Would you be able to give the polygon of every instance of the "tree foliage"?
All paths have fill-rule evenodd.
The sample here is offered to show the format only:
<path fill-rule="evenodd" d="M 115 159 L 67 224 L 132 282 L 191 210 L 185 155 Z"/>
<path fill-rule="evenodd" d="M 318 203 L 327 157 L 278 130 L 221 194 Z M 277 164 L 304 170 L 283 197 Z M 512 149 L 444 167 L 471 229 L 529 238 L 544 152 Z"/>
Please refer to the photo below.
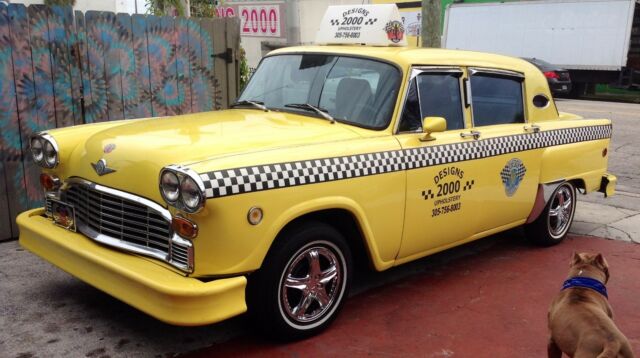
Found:
<path fill-rule="evenodd" d="M 76 0 L 44 0 L 44 4 L 48 6 L 74 6 L 76 2 Z"/>
<path fill-rule="evenodd" d="M 214 1 L 210 0 L 190 0 L 190 8 L 191 16 L 194 17 L 206 18 L 209 17 L 217 17 L 216 10 L 216 6 L 214 5 Z"/>
<path fill-rule="evenodd" d="M 185 16 L 185 8 L 183 2 L 180 0 L 147 0 L 148 12 L 154 15 L 161 16 L 170 15 Z"/>
<path fill-rule="evenodd" d="M 240 66 L 239 70 L 240 76 L 239 83 L 240 81 L 240 87 L 241 91 L 245 87 L 249 80 L 251 75 L 250 68 L 249 68 L 246 56 L 246 51 L 241 46 L 239 50 L 240 52 L 240 61 L 239 66 Z"/>

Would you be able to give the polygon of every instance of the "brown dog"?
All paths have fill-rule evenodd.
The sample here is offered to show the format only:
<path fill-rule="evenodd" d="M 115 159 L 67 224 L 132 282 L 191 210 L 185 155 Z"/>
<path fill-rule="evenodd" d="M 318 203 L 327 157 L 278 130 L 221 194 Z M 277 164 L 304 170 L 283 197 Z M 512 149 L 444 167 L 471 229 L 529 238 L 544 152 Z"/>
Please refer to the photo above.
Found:
<path fill-rule="evenodd" d="M 612 310 L 609 304 L 605 285 L 609 278 L 609 271 L 607 262 L 601 254 L 574 253 L 571 264 L 568 278 L 563 285 L 563 289 L 555 298 L 550 307 L 548 315 L 548 325 L 550 332 L 550 339 L 548 345 L 548 358 L 560 358 L 563 352 L 573 358 L 594 357 L 603 358 L 634 357 L 631 347 L 627 339 L 614 323 L 612 317 Z"/>

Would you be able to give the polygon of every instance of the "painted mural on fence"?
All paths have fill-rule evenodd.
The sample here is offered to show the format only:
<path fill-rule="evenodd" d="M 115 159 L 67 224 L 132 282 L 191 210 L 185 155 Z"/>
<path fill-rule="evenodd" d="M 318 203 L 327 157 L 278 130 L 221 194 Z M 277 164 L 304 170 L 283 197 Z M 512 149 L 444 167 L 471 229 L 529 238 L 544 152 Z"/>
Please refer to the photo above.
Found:
<path fill-rule="evenodd" d="M 212 42 L 208 33 L 201 28 L 200 22 L 205 20 L 121 14 L 89 11 L 84 16 L 85 29 L 88 63 L 88 72 L 90 87 L 90 99 L 85 106 L 85 122 L 170 115 L 210 110 L 220 106 L 215 100 L 216 83 L 213 74 L 213 64 L 211 60 L 205 62 L 201 61 L 202 46 L 212 49 Z M 197 101 L 193 100 L 194 87 L 199 94 Z"/>
<path fill-rule="evenodd" d="M 89 11 L 85 14 L 67 7 L 49 7 L 41 5 L 0 4 L 0 177 L 0 186 L 6 185 L 7 205 L 0 203 L 0 217 L 14 217 L 18 212 L 41 205 L 42 193 L 38 180 L 38 170 L 28 153 L 28 139 L 33 133 L 51 128 L 110 120 L 171 115 L 212 110 L 221 107 L 220 91 L 213 74 L 213 43 L 210 31 L 213 27 L 210 19 L 160 17 Z"/>

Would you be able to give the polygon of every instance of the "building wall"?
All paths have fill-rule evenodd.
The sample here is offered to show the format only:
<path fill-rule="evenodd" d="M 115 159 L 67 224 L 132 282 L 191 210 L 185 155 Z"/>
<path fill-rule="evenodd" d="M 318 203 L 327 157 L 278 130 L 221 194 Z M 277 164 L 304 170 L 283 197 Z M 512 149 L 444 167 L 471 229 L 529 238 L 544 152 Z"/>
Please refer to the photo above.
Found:
<path fill-rule="evenodd" d="M 413 13 L 421 11 L 421 0 L 371 0 L 371 3 L 376 4 L 398 4 L 399 10 L 402 13 Z M 444 21 L 446 8 L 451 4 L 456 3 L 477 3 L 498 2 L 521 1 L 519 0 L 501 0 L 503 1 L 495 0 L 442 0 L 441 7 L 442 12 L 441 15 L 441 29 L 444 28 Z M 416 36 L 407 36 L 407 41 L 409 46 L 413 46 L 420 47 L 420 39 Z"/>
<path fill-rule="evenodd" d="M 287 22 L 281 38 L 263 37 L 241 36 L 241 44 L 246 53 L 248 64 L 250 68 L 255 68 L 262 57 L 272 50 L 281 47 L 292 46 L 304 44 L 312 44 L 315 40 L 316 32 L 318 31 L 320 22 L 328 6 L 333 5 L 369 4 L 372 0 L 260 0 L 230 0 L 225 2 L 226 6 L 245 4 L 271 4 L 284 3 L 282 18 Z"/>

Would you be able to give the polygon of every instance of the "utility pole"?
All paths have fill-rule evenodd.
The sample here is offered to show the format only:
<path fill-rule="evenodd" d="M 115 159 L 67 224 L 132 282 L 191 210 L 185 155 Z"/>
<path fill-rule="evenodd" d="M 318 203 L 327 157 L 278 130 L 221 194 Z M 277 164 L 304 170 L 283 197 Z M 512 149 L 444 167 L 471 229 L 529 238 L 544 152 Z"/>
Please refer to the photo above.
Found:
<path fill-rule="evenodd" d="M 424 47 L 441 48 L 441 39 L 440 35 L 441 27 L 441 0 L 422 0 L 422 11 L 421 40 L 421 46 Z"/>

